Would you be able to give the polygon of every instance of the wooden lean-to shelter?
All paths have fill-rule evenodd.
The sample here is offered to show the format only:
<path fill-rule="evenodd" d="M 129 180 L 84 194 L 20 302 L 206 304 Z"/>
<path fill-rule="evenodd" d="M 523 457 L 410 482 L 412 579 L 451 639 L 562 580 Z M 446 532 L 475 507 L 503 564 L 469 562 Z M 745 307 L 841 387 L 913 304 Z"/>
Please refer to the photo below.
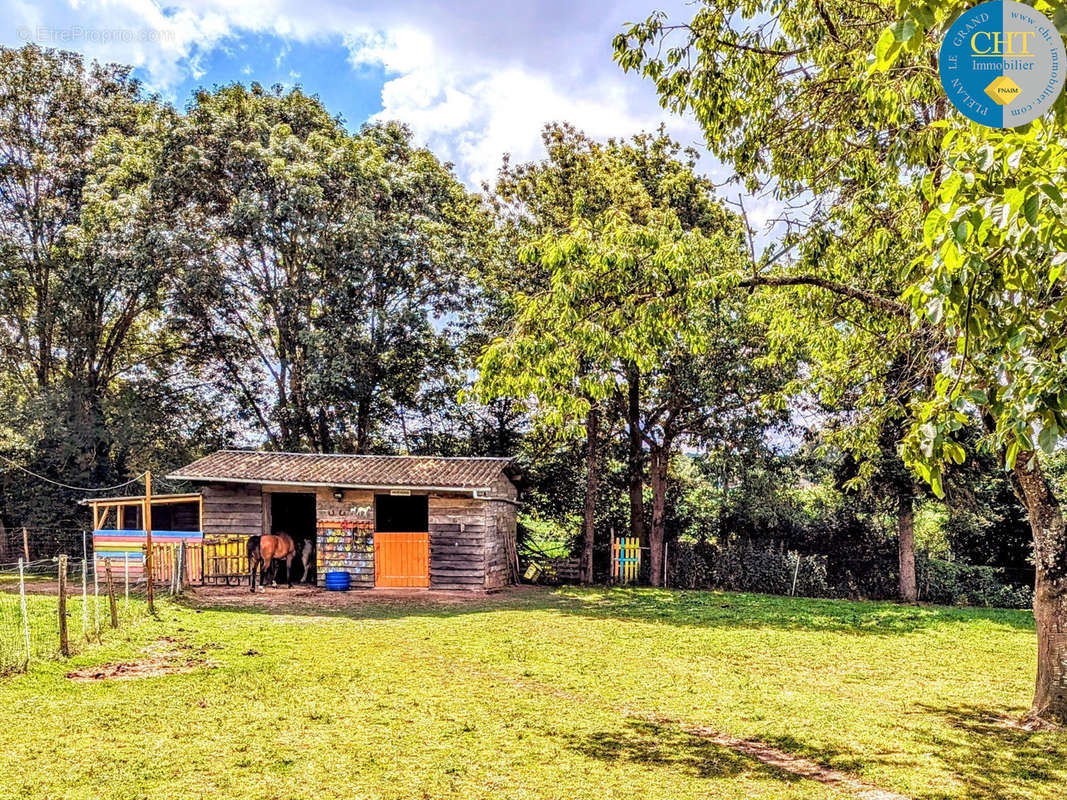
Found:
<path fill-rule="evenodd" d="M 323 585 L 326 572 L 347 572 L 354 587 L 427 587 L 435 589 L 493 590 L 516 581 L 517 559 L 515 547 L 518 473 L 511 459 L 307 454 L 224 450 L 200 459 L 168 475 L 167 479 L 200 485 L 201 527 L 204 540 L 285 532 L 298 540 L 314 542 L 316 583 Z"/>

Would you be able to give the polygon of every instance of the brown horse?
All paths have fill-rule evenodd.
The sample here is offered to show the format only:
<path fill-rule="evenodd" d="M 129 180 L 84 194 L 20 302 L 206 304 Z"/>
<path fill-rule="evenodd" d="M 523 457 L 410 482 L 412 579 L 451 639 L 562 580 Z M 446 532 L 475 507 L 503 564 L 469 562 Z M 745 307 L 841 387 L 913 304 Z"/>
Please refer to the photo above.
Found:
<path fill-rule="evenodd" d="M 288 587 L 292 589 L 291 576 L 291 564 L 296 552 L 293 540 L 287 533 L 280 532 L 276 534 L 249 537 L 247 550 L 250 572 L 250 590 L 255 593 L 256 587 L 255 579 L 257 564 L 259 568 L 261 590 L 265 585 L 268 574 L 272 586 L 276 586 L 276 560 L 286 560 L 286 576 Z"/>

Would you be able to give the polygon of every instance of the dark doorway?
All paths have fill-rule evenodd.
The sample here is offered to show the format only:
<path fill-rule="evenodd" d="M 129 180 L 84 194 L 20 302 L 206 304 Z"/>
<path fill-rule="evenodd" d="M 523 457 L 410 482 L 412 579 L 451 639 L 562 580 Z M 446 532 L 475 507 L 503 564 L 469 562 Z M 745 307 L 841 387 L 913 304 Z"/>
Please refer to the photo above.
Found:
<path fill-rule="evenodd" d="M 428 496 L 424 495 L 405 496 L 375 495 L 375 531 L 384 533 L 397 532 L 428 532 Z"/>
<path fill-rule="evenodd" d="M 314 494 L 294 493 L 271 493 L 270 500 L 271 523 L 270 530 L 272 534 L 283 532 L 289 534 L 295 542 L 296 554 L 292 563 L 292 582 L 302 581 L 305 577 L 302 559 L 304 543 L 311 542 L 309 570 L 313 584 L 315 576 L 315 556 L 317 532 L 316 523 L 316 498 Z M 279 581 L 281 573 L 283 565 L 279 571 Z"/>

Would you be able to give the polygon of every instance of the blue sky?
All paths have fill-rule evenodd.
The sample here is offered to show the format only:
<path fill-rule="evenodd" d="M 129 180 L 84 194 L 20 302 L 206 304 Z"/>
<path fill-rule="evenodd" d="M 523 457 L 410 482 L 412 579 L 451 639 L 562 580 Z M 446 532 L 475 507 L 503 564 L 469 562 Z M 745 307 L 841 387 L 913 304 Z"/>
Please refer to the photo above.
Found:
<path fill-rule="evenodd" d="M 167 88 L 167 97 L 180 106 L 186 104 L 196 88 L 230 83 L 237 81 L 244 83 L 255 81 L 268 86 L 277 83 L 287 86 L 298 85 L 318 95 L 334 115 L 341 115 L 350 128 L 355 128 L 374 115 L 382 111 L 382 88 L 388 78 L 381 64 L 368 64 L 354 67 L 348 63 L 349 51 L 339 37 L 314 43 L 295 42 L 273 34 L 250 33 L 238 37 L 204 53 L 199 60 L 196 73 L 187 72 L 179 82 Z M 137 75 L 149 83 L 153 77 L 142 68 Z"/>
<path fill-rule="evenodd" d="M 179 0 L 162 5 L 152 0 L 0 0 L 0 45 L 17 46 L 30 41 L 80 52 L 90 57 L 133 65 L 147 86 L 183 108 L 194 89 L 235 82 L 296 85 L 320 96 L 331 113 L 341 115 L 352 129 L 371 119 L 398 119 L 410 125 L 418 140 L 455 165 L 457 175 L 473 188 L 494 175 L 505 153 L 520 161 L 541 157 L 540 129 L 549 121 L 569 121 L 593 137 L 625 136 L 666 123 L 670 132 L 685 144 L 700 146 L 703 140 L 694 122 L 669 115 L 660 108 L 651 84 L 637 75 L 623 73 L 612 61 L 611 39 L 627 21 L 643 19 L 656 8 L 666 11 L 672 21 L 688 20 L 694 14 L 691 0 L 477 0 L 363 0 L 354 3 L 335 0 Z M 778 205 L 768 197 L 746 201 L 753 224 L 758 226 L 775 214 Z M 709 156 L 700 166 L 718 181 L 728 174 Z"/>

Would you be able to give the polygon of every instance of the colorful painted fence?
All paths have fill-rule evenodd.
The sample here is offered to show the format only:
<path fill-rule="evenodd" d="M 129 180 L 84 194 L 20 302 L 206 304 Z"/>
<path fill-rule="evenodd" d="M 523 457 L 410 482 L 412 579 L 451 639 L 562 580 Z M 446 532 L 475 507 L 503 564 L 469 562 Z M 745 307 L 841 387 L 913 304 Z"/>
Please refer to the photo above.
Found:
<path fill-rule="evenodd" d="M 241 585 L 249 583 L 249 563 L 247 553 L 248 536 L 212 536 L 203 540 L 201 565 L 202 583 L 210 585 Z"/>
<path fill-rule="evenodd" d="M 639 579 L 641 559 L 641 552 L 640 539 L 635 537 L 622 537 L 613 539 L 611 564 L 613 581 L 621 583 L 630 583 L 635 582 Z"/>
<path fill-rule="evenodd" d="M 141 581 L 144 576 L 145 549 L 147 538 L 146 530 L 94 530 L 93 535 L 93 546 L 97 573 L 100 578 L 104 577 L 104 560 L 111 558 L 113 575 L 128 568 L 131 582 Z M 204 537 L 200 531 L 161 531 L 152 531 L 154 555 L 158 553 L 165 559 L 165 554 L 183 542 L 187 544 L 200 543 Z M 160 579 L 157 567 L 157 580 Z"/>

